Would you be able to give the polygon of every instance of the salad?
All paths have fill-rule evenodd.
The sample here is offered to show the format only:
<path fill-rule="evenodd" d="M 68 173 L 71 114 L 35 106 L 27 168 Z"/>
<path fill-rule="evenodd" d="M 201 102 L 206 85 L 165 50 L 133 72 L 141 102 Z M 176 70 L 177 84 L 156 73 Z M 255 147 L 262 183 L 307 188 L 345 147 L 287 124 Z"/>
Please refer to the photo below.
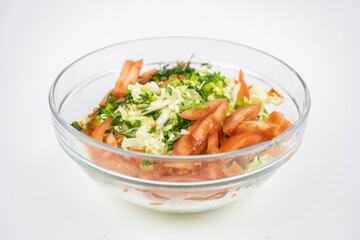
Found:
<path fill-rule="evenodd" d="M 126 60 L 114 87 L 110 90 L 91 114 L 84 116 L 82 120 L 72 122 L 72 126 L 83 133 L 96 140 L 121 149 L 157 155 L 193 155 L 222 153 L 237 150 L 270 140 L 284 132 L 291 124 L 282 113 L 275 111 L 268 113 L 265 108 L 266 104 L 280 105 L 284 98 L 274 89 L 261 89 L 255 86 L 248 86 L 245 81 L 243 73 L 240 69 L 238 79 L 229 78 L 218 72 L 213 71 L 210 64 L 204 63 L 197 68 L 192 68 L 190 62 L 179 62 L 174 66 L 166 65 L 140 74 L 143 63 L 143 59 L 136 61 Z M 260 159 L 236 160 L 230 160 L 226 162 L 213 162 L 209 163 L 168 161 L 156 162 L 150 160 L 136 159 L 121 160 L 115 156 L 106 156 L 92 149 L 91 153 L 95 163 L 131 176 L 167 181 L 198 181 L 215 179 L 237 175 L 243 173 L 250 165 L 254 165 Z"/>

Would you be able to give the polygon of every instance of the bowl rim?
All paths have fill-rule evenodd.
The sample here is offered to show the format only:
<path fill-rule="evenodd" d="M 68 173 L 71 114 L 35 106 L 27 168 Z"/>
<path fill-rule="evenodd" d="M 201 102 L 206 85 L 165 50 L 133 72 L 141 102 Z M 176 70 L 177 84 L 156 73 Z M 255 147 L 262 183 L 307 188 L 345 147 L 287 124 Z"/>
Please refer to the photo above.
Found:
<path fill-rule="evenodd" d="M 286 63 L 270 54 L 258 49 L 246 45 L 231 41 L 213 38 L 190 36 L 162 36 L 160 37 L 156 37 L 142 38 L 120 42 L 103 47 L 84 55 L 71 63 L 63 69 L 52 84 L 49 92 L 48 99 L 52 115 L 61 125 L 65 129 L 84 143 L 97 147 L 104 150 L 130 157 L 145 158 L 160 161 L 167 161 L 171 160 L 178 161 L 202 161 L 213 160 L 223 158 L 229 158 L 263 150 L 269 147 L 274 147 L 294 133 L 298 129 L 305 124 L 310 110 L 311 100 L 309 89 L 299 74 L 291 67 Z M 207 155 L 176 156 L 160 155 L 156 155 L 132 151 L 125 150 L 113 147 L 104 143 L 99 142 L 73 128 L 61 115 L 55 103 L 54 98 L 56 87 L 64 73 L 77 63 L 89 56 L 106 49 L 125 44 L 144 41 L 155 40 L 165 40 L 168 39 L 175 39 L 198 40 L 217 42 L 224 43 L 251 50 L 267 56 L 280 63 L 293 73 L 300 82 L 303 88 L 305 96 L 303 107 L 303 111 L 299 113 L 298 119 L 294 122 L 290 128 L 280 135 L 271 140 L 242 149 L 234 151 L 223 153 Z M 250 174 L 255 174 L 264 170 L 270 166 L 271 166 L 282 159 L 278 157 L 269 163 L 257 169 L 247 173 L 239 175 L 235 177 L 237 180 Z M 92 167 L 96 166 L 103 171 L 122 178 L 125 176 L 135 179 L 137 183 L 140 178 L 127 176 L 123 174 L 103 168 L 87 159 L 81 158 L 88 163 L 91 162 Z M 166 182 L 141 179 L 150 182 L 158 182 L 163 184 L 166 183 L 176 183 L 174 182 Z M 217 180 L 213 180 L 211 181 L 198 182 L 200 183 L 219 181 Z M 181 182 L 182 185 L 189 184 L 188 182 Z M 196 182 L 189 182 L 194 184 Z"/>

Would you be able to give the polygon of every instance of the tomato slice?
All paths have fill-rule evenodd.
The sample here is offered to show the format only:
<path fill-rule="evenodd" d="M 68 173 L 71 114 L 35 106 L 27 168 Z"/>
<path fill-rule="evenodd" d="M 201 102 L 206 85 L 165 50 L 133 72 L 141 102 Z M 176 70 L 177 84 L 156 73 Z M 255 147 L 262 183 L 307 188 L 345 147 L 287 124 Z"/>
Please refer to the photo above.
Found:
<path fill-rule="evenodd" d="M 219 179 L 224 177 L 224 174 L 221 168 L 218 164 L 214 163 L 210 163 L 200 172 L 200 176 L 207 180 L 212 180 Z"/>
<path fill-rule="evenodd" d="M 256 120 L 256 118 L 260 110 L 261 106 L 260 102 L 259 104 L 255 104 L 246 106 L 239 109 L 234 112 L 226 119 L 224 124 L 223 126 L 223 130 L 227 135 L 231 136 L 235 133 L 237 128 L 240 123 L 240 122 L 248 120 Z"/>
<path fill-rule="evenodd" d="M 247 133 L 240 133 L 233 136 L 232 136 L 225 141 L 220 148 L 221 153 L 222 152 L 227 152 L 236 150 L 248 147 L 262 142 L 267 140 L 267 139 L 263 134 L 257 133 L 249 133 L 245 132 Z"/>
<path fill-rule="evenodd" d="M 105 133 L 105 131 L 111 127 L 110 119 L 107 119 L 104 121 L 96 127 L 94 131 L 92 132 L 91 137 L 96 140 L 100 142 L 103 142 L 103 137 Z"/>
<path fill-rule="evenodd" d="M 210 134 L 208 141 L 207 154 L 213 154 L 220 153 L 219 146 L 219 139 L 218 132 L 214 131 L 214 132 Z"/>
<path fill-rule="evenodd" d="M 244 79 L 244 75 L 241 69 L 240 68 L 239 75 L 239 81 L 241 85 L 238 93 L 237 98 L 240 102 L 244 102 L 245 100 L 245 96 L 248 99 L 250 99 L 250 96 L 248 87 Z"/>
<path fill-rule="evenodd" d="M 276 126 L 276 128 L 273 132 L 274 136 L 277 136 L 281 134 L 288 129 L 292 125 L 291 122 L 290 122 L 284 118 L 284 114 L 276 111 L 273 111 L 273 112 L 269 114 L 269 122 L 270 122 Z"/>
<path fill-rule="evenodd" d="M 249 133 L 262 133 L 268 137 L 270 139 L 271 139 L 275 136 L 273 136 L 273 132 L 275 129 L 275 127 L 271 123 L 264 121 L 259 120 L 257 121 L 244 121 L 239 124 L 235 131 L 236 135 L 238 133 L 248 132 Z"/>
<path fill-rule="evenodd" d="M 217 99 L 223 102 L 215 109 L 215 111 L 202 120 L 201 121 L 199 125 L 191 134 L 197 142 L 199 142 L 205 139 L 216 127 L 219 123 L 224 121 L 226 117 L 226 113 L 227 113 L 229 109 L 229 105 L 225 99 Z"/>
<path fill-rule="evenodd" d="M 207 139 L 203 139 L 202 141 L 197 141 L 192 137 L 191 132 L 195 129 L 200 125 L 200 121 L 196 121 L 187 129 L 185 129 L 191 133 L 189 134 L 185 134 L 180 137 L 175 143 L 173 149 L 173 154 L 176 155 L 196 155 L 200 154 L 204 152 L 207 146 Z"/>
<path fill-rule="evenodd" d="M 169 85 L 173 79 L 182 80 L 186 79 L 185 78 L 185 76 L 183 75 L 172 75 L 174 76 L 170 76 L 169 79 L 163 82 L 160 82 L 159 85 L 160 89 L 162 87 L 164 87 L 164 85 Z"/>
<path fill-rule="evenodd" d="M 145 83 L 149 82 L 152 77 L 153 74 L 157 73 L 157 69 L 152 69 L 140 75 L 139 76 L 137 80 L 137 82 L 144 84 Z"/>
<path fill-rule="evenodd" d="M 197 142 L 191 135 L 192 134 L 185 134 L 187 135 L 182 135 L 175 143 L 173 149 L 173 154 L 176 155 L 198 155 L 204 152 L 207 146 L 207 138 L 202 140 L 202 141 Z"/>
<path fill-rule="evenodd" d="M 125 92 L 130 84 L 134 84 L 137 80 L 142 66 L 143 65 L 143 61 L 142 59 L 135 62 L 126 60 L 125 63 L 120 74 L 120 76 L 113 91 L 113 95 L 117 97 L 125 96 Z"/>
<path fill-rule="evenodd" d="M 276 97 L 283 98 L 283 96 L 276 91 L 276 90 L 272 88 L 273 89 L 271 89 L 267 92 L 268 96 L 272 97 Z"/>
<path fill-rule="evenodd" d="M 190 171 L 194 170 L 195 166 L 195 162 L 176 161 L 175 161 L 168 161 L 164 162 L 160 162 L 159 164 L 163 167 L 179 169 L 183 169 L 190 170 Z"/>
<path fill-rule="evenodd" d="M 226 165 L 223 170 L 225 177 L 229 177 L 236 176 L 243 173 L 243 169 L 241 167 L 238 163 L 235 162 L 237 161 L 233 161 L 231 166 L 230 167 L 226 167 Z"/>
<path fill-rule="evenodd" d="M 183 118 L 191 120 L 198 120 L 203 119 L 206 117 L 215 110 L 218 106 L 224 102 L 223 99 L 216 99 L 205 103 L 208 107 L 203 109 L 195 108 L 194 108 L 187 110 L 180 114 L 179 115 Z"/>
<path fill-rule="evenodd" d="M 117 141 L 115 137 L 111 132 L 106 138 L 106 143 L 109 145 L 116 147 L 118 147 Z"/>

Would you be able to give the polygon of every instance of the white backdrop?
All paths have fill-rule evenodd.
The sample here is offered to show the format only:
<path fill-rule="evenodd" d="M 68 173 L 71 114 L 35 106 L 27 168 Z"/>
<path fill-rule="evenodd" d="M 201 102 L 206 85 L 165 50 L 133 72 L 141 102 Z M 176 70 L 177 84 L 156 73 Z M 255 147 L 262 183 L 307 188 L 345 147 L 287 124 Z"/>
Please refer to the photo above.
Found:
<path fill-rule="evenodd" d="M 114 1 L 10 1 L 0 0 L 0 101 L 1 107 L 0 124 L 1 128 L 0 149 L 0 239 L 75 239 L 80 240 L 191 239 L 360 239 L 360 129 L 359 125 L 360 55 L 360 1 L 354 1 L 202 1 Z M 242 43 L 265 51 L 281 59 L 298 71 L 308 85 L 312 96 L 312 107 L 303 144 L 293 158 L 268 181 L 247 198 L 217 210 L 203 213 L 182 215 L 164 214 L 142 209 L 121 201 L 103 191 L 99 186 L 90 180 L 70 158 L 66 156 L 56 141 L 51 124 L 47 95 L 52 82 L 60 71 L 72 61 L 93 50 L 117 42 L 138 38 L 168 35 L 197 36 L 218 38 Z"/>

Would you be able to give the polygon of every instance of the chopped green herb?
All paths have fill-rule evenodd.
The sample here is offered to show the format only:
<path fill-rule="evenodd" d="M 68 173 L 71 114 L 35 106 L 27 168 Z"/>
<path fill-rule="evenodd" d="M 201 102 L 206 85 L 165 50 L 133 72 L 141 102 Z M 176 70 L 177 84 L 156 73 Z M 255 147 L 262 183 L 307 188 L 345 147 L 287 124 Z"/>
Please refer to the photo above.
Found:
<path fill-rule="evenodd" d="M 133 126 L 136 127 L 140 127 L 141 123 L 141 120 L 136 120 Z"/>
<path fill-rule="evenodd" d="M 156 129 L 156 126 L 154 126 L 147 132 L 150 133 L 154 133 Z"/>
<path fill-rule="evenodd" d="M 79 131 L 83 131 L 84 130 L 79 124 L 77 121 L 73 121 L 71 124 L 71 126 L 72 126 Z"/>

